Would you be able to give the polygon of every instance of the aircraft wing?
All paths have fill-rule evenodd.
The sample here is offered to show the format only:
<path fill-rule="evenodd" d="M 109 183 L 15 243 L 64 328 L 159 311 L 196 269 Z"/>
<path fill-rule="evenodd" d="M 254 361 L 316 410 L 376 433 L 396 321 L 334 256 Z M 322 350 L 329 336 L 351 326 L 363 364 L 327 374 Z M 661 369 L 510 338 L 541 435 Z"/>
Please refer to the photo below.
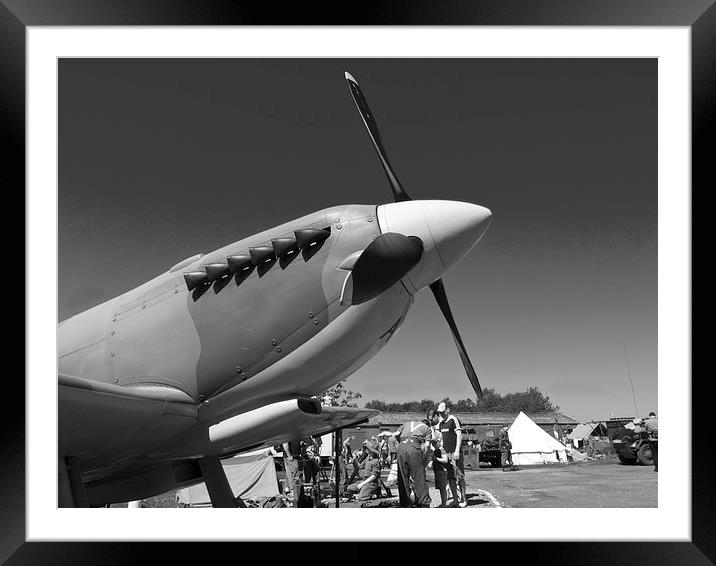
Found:
<path fill-rule="evenodd" d="M 176 389 L 160 386 L 125 387 L 59 374 L 58 379 L 58 406 L 59 456 L 75 456 L 80 457 L 85 480 L 90 481 L 152 462 L 175 460 L 212 455 L 228 455 L 287 442 L 306 436 L 324 434 L 363 422 L 381 413 L 376 410 L 345 407 L 322 407 L 316 399 L 303 398 L 280 401 L 229 418 L 209 426 L 198 419 L 198 408 L 188 396 Z"/>
<path fill-rule="evenodd" d="M 131 459 L 149 451 L 175 435 L 196 425 L 197 421 L 197 408 L 189 396 L 176 389 L 160 386 L 124 387 L 66 375 L 58 374 L 58 412 L 59 456 L 76 456 L 82 459 L 83 471 L 91 477 L 93 471 Z"/>

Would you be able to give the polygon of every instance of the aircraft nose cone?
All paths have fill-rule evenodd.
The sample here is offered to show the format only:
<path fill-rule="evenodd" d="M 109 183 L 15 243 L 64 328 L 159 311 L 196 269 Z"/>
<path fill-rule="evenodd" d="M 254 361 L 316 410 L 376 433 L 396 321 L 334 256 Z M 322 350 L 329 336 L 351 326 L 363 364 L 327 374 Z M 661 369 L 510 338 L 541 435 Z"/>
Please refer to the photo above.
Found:
<path fill-rule="evenodd" d="M 475 246 L 487 229 L 491 221 L 492 213 L 488 208 L 469 203 L 452 201 L 433 201 L 426 205 L 423 210 L 425 220 L 429 228 L 441 260 L 446 269 L 451 269 Z"/>
<path fill-rule="evenodd" d="M 423 244 L 423 253 L 419 264 L 410 271 L 406 278 L 415 291 L 425 287 L 439 278 L 461 260 L 476 244 L 489 226 L 491 219 L 491 211 L 485 207 L 463 202 L 435 200 L 414 200 L 378 206 L 377 214 L 380 228 L 383 233 L 394 232 L 409 236 L 418 236 Z"/>

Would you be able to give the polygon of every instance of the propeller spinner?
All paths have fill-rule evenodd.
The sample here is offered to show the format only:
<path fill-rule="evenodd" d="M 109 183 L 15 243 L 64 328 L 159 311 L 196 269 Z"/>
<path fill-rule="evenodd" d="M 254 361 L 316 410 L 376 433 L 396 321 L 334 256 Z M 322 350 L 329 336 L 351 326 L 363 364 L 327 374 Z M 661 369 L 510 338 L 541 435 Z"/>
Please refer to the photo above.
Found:
<path fill-rule="evenodd" d="M 395 204 L 380 206 L 378 212 L 382 230 L 414 237 L 420 240 L 424 248 L 419 262 L 406 277 L 416 290 L 429 286 L 450 329 L 468 378 L 478 398 L 482 398 L 482 390 L 474 368 L 470 360 L 451 311 L 444 285 L 440 276 L 458 262 L 478 241 L 489 225 L 492 213 L 486 208 L 471 204 L 448 201 L 413 201 L 401 185 L 389 161 L 373 115 L 357 81 L 350 73 L 345 72 L 349 90 L 369 134 L 389 181 Z"/>

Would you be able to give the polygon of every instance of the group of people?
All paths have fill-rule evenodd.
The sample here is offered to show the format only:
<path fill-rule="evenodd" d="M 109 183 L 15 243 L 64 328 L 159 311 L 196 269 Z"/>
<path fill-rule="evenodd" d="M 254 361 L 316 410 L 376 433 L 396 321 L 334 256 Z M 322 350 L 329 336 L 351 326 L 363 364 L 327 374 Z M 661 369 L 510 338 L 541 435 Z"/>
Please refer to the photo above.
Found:
<path fill-rule="evenodd" d="M 407 421 L 395 432 L 385 432 L 364 441 L 360 450 L 353 451 L 350 442 L 354 437 L 344 440 L 338 459 L 338 477 L 339 487 L 344 497 L 355 498 L 363 506 L 374 496 L 392 497 L 392 492 L 381 476 L 383 469 L 396 467 L 399 502 L 401 507 L 430 507 L 432 502 L 427 483 L 427 469 L 432 468 L 441 500 L 439 507 L 467 507 L 467 501 L 463 449 L 463 436 L 461 424 L 444 401 L 427 412 L 426 418 L 420 421 Z M 297 502 L 304 482 L 313 483 L 320 469 L 320 438 L 307 437 L 283 445 L 284 460 L 289 490 Z M 514 469 L 511 456 L 511 446 L 506 426 L 499 433 L 498 438 L 503 457 L 503 469 Z M 449 506 L 448 487 L 453 500 Z"/>
<path fill-rule="evenodd" d="M 286 477 L 288 494 L 297 507 L 302 493 L 304 483 L 314 484 L 320 472 L 320 458 L 321 440 L 320 436 L 312 437 L 309 436 L 283 444 L 279 447 L 274 447 L 274 451 L 282 450 Z"/>
<path fill-rule="evenodd" d="M 392 494 L 381 478 L 381 470 L 394 464 L 397 466 L 397 481 L 400 507 L 430 507 L 431 503 L 426 477 L 426 468 L 432 467 L 435 477 L 435 484 L 441 495 L 441 507 L 448 507 L 448 486 L 452 495 L 452 507 L 467 507 L 461 424 L 443 401 L 435 409 L 431 409 L 423 420 L 407 422 L 395 432 L 386 434 L 364 441 L 361 451 L 352 453 L 349 438 L 344 442 L 339 461 L 341 484 L 346 495 L 356 495 L 356 499 L 363 505 L 374 495 L 380 496 L 384 490 L 389 498 Z M 349 478 L 348 465 L 352 465 L 352 473 Z"/>
<path fill-rule="evenodd" d="M 466 487 L 462 443 L 462 434 L 461 425 L 456 416 L 450 414 L 450 408 L 442 401 L 432 416 L 432 422 L 436 423 L 433 428 L 434 437 L 431 441 L 432 449 L 432 466 L 435 477 L 435 483 L 441 497 L 440 507 L 447 507 L 447 486 L 449 486 L 453 498 L 452 506 L 467 507 Z"/>
<path fill-rule="evenodd" d="M 375 494 L 381 495 L 383 489 L 387 498 L 393 495 L 381 477 L 381 470 L 390 466 L 397 459 L 398 443 L 394 436 L 375 438 L 363 442 L 362 449 L 353 453 L 350 443 L 351 438 L 344 440 L 339 460 L 339 482 L 344 496 L 355 496 L 358 501 L 365 502 Z M 305 484 L 316 485 L 320 471 L 320 460 L 321 438 L 317 436 L 303 438 L 274 447 L 274 455 L 278 456 L 282 452 L 286 477 L 286 493 L 297 507 Z M 352 474 L 348 474 L 348 465 L 352 466 Z"/>

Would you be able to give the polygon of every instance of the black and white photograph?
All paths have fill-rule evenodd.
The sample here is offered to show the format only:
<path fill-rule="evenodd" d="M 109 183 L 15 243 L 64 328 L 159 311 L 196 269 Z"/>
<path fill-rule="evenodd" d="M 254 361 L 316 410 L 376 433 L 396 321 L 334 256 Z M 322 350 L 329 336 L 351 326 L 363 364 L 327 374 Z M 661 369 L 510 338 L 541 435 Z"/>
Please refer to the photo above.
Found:
<path fill-rule="evenodd" d="M 0 120 L 10 146 L 4 157 L 9 187 L 25 186 L 25 378 L 6 378 L 9 412 L 3 446 L 3 541 L 0 563 L 124 564 L 153 558 L 170 562 L 244 557 L 249 543 L 290 542 L 300 555 L 355 561 L 396 541 L 429 559 L 424 542 L 451 559 L 466 549 L 482 559 L 500 556 L 551 564 L 660 563 L 706 564 L 713 553 L 707 374 L 692 367 L 692 343 L 709 336 L 695 328 L 709 313 L 692 305 L 692 221 L 708 211 L 695 187 L 713 176 L 705 141 L 713 127 L 713 45 L 716 11 L 707 0 L 690 0 L 677 7 L 659 1 L 568 5 L 547 0 L 541 9 L 493 2 L 364 6 L 350 18 L 314 4 L 271 12 L 220 2 L 64 4 L 0 0 Z M 6 304 L 22 303 L 7 287 Z"/>
<path fill-rule="evenodd" d="M 456 514 L 503 508 L 654 508 L 658 506 L 657 213 L 657 60 L 653 58 L 194 58 L 59 58 L 58 63 L 58 507 L 276 507 L 287 508 L 380 508 L 453 508 Z"/>

